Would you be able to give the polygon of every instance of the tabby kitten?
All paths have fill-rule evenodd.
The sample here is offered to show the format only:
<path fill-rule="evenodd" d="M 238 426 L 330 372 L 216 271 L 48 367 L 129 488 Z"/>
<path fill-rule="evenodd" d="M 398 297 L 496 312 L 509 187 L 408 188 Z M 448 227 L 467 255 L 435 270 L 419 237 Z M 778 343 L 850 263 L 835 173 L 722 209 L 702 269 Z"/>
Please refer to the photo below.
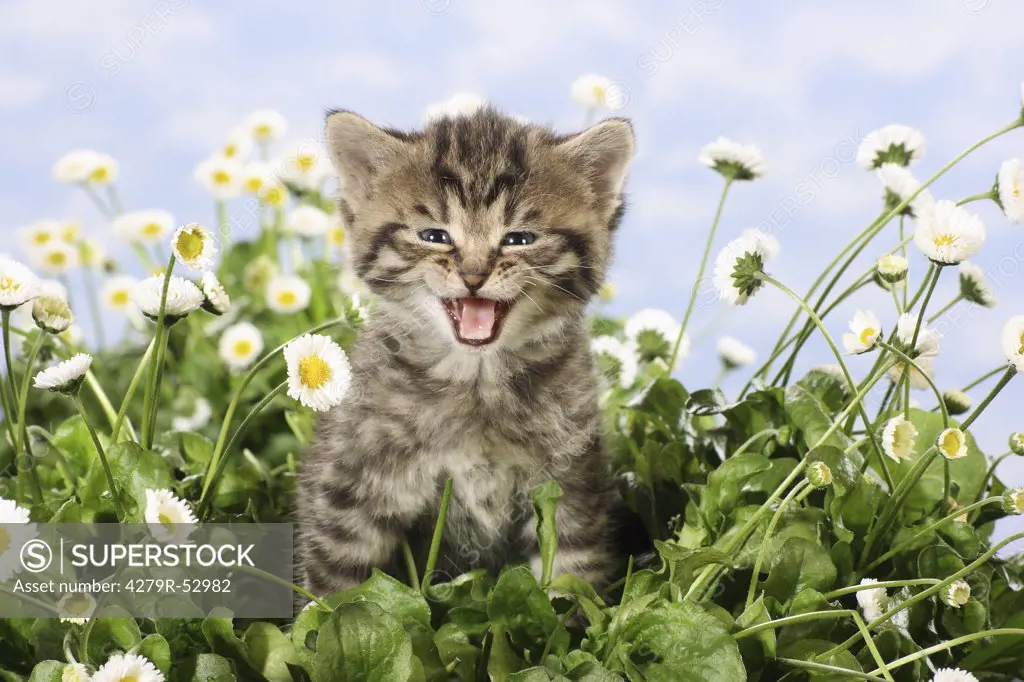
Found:
<path fill-rule="evenodd" d="M 607 119 L 578 134 L 564 135 L 484 109 L 471 115 L 442 118 L 411 134 L 378 127 L 350 111 L 330 112 L 326 127 L 329 150 L 343 185 L 341 211 L 350 234 L 351 266 L 380 302 L 350 352 L 354 385 L 343 404 L 325 416 L 301 471 L 298 500 L 303 566 L 312 592 L 330 594 L 366 579 L 374 567 L 404 577 L 403 538 L 408 541 L 422 571 L 446 478 L 453 477 L 453 492 L 437 571 L 452 576 L 480 566 L 495 572 L 508 562 L 529 561 L 538 572 L 540 563 L 529 492 L 540 483 L 554 478 L 566 492 L 556 513 L 559 545 L 554 573 L 571 572 L 600 585 L 612 564 L 611 518 L 616 496 L 602 446 L 597 382 L 589 348 L 585 309 L 604 279 L 611 254 L 611 238 L 622 214 L 621 191 L 635 141 L 627 120 Z"/>

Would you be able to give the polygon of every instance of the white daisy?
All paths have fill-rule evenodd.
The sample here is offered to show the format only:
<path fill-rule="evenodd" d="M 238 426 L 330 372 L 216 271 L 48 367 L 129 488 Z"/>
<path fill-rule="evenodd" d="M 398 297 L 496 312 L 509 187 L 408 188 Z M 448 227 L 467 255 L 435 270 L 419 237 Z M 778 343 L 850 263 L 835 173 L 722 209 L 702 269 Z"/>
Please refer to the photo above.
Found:
<path fill-rule="evenodd" d="M 52 178 L 60 183 L 71 184 L 84 183 L 88 178 L 97 164 L 98 153 L 92 150 L 84 149 L 76 149 L 65 154 L 56 161 L 52 168 Z"/>
<path fill-rule="evenodd" d="M 154 537 L 161 542 L 172 542 L 179 543 L 185 540 L 195 531 L 198 521 L 186 502 L 177 497 L 172 491 L 165 489 L 146 489 L 146 506 L 144 514 L 145 521 Z"/>
<path fill-rule="evenodd" d="M 91 618 L 97 607 L 97 601 L 89 593 L 67 593 L 57 603 L 56 610 L 61 622 L 77 624 L 84 624 Z"/>
<path fill-rule="evenodd" d="M 332 340 L 327 336 L 306 334 L 288 344 L 283 351 L 287 363 L 288 377 L 288 395 L 305 406 L 317 411 L 326 411 L 340 404 L 349 387 L 351 379 L 351 371 L 345 352 Z"/>
<path fill-rule="evenodd" d="M 744 305 L 763 285 L 763 281 L 755 275 L 764 272 L 765 263 L 775 257 L 778 250 L 778 243 L 775 238 L 757 230 L 747 230 L 742 235 L 725 246 L 716 258 L 714 273 L 714 283 L 722 299 L 734 305 Z"/>
<path fill-rule="evenodd" d="M 715 141 L 704 146 L 700 151 L 698 159 L 701 163 L 715 170 L 727 178 L 738 180 L 753 180 L 762 176 L 767 169 L 760 150 L 756 145 L 743 145 L 734 142 L 724 137 L 720 137 Z"/>
<path fill-rule="evenodd" d="M 204 309 L 216 315 L 222 315 L 230 311 L 231 307 L 231 303 L 230 298 L 225 289 L 213 271 L 208 271 L 203 273 L 201 280 L 201 285 L 205 300 L 203 304 Z"/>
<path fill-rule="evenodd" d="M 334 222 L 333 218 L 320 208 L 309 205 L 300 205 L 288 212 L 286 219 L 286 227 L 289 232 L 304 238 L 321 237 L 327 235 Z"/>
<path fill-rule="evenodd" d="M 943 668 L 937 670 L 931 682 L 978 682 L 977 678 L 969 672 L 961 670 L 957 668 Z"/>
<path fill-rule="evenodd" d="M 905 257 L 895 254 L 887 254 L 878 258 L 876 265 L 876 269 L 880 278 L 887 283 L 894 284 L 902 282 L 906 279 L 909 267 L 909 262 Z"/>
<path fill-rule="evenodd" d="M 55 392 L 67 394 L 73 394 L 79 389 L 92 363 L 93 359 L 91 355 L 79 353 L 55 366 L 41 371 L 35 376 L 34 383 L 35 387 Z"/>
<path fill-rule="evenodd" d="M 973 400 L 965 392 L 958 390 L 948 390 L 943 393 L 942 399 L 949 414 L 954 415 L 964 414 L 970 410 L 973 404 Z"/>
<path fill-rule="evenodd" d="M 54 221 L 58 228 L 58 234 L 59 238 L 68 243 L 75 243 L 78 239 L 80 228 L 79 223 L 73 220 L 64 220 L 62 221 Z"/>
<path fill-rule="evenodd" d="M 263 337 L 259 330 L 253 325 L 247 322 L 241 322 L 226 329 L 222 335 L 219 344 L 219 354 L 221 358 L 232 370 L 239 371 L 247 368 L 260 356 L 264 347 Z"/>
<path fill-rule="evenodd" d="M 874 312 L 857 310 L 849 324 L 850 331 L 843 336 L 843 343 L 848 354 L 861 354 L 873 350 L 878 342 L 882 334 L 882 325 Z"/>
<path fill-rule="evenodd" d="M 915 390 L 925 390 L 929 388 L 930 384 L 928 380 L 933 374 L 933 360 L 931 357 L 923 356 L 915 359 L 916 367 L 911 366 L 909 381 L 911 388 Z M 905 373 L 907 368 L 907 364 L 902 362 L 898 362 L 887 370 L 887 377 L 894 383 L 899 383 Z M 912 400 L 912 407 L 914 407 Z"/>
<path fill-rule="evenodd" d="M 85 182 L 91 185 L 105 185 L 116 182 L 119 172 L 119 163 L 112 157 L 103 153 L 97 153 L 93 160 L 93 165 Z"/>
<path fill-rule="evenodd" d="M 591 352 L 597 356 L 597 364 L 602 373 L 606 371 L 614 375 L 622 386 L 628 388 L 635 382 L 638 371 L 637 350 L 632 344 L 623 342 L 613 336 L 601 336 L 593 339 L 591 343 Z"/>
<path fill-rule="evenodd" d="M 243 127 L 257 142 L 263 143 L 278 139 L 287 131 L 288 125 L 284 116 L 279 112 L 267 109 L 255 111 L 248 116 Z"/>
<path fill-rule="evenodd" d="M 948 606 L 954 608 L 959 608 L 966 604 L 970 599 L 971 595 L 971 589 L 968 583 L 961 579 L 954 581 L 943 588 L 940 594 L 942 601 Z"/>
<path fill-rule="evenodd" d="M 342 252 L 344 250 L 346 241 L 346 231 L 340 219 L 333 217 L 331 226 L 326 236 L 326 245 L 330 253 L 335 254 Z"/>
<path fill-rule="evenodd" d="M 19 234 L 22 245 L 27 251 L 32 252 L 41 248 L 61 238 L 60 233 L 60 221 L 48 220 L 39 221 L 19 229 Z"/>
<path fill-rule="evenodd" d="M 888 605 L 888 597 L 885 588 L 870 588 L 857 591 L 856 594 L 857 601 L 866 621 L 871 622 L 876 620 L 884 614 Z M 877 580 L 869 578 L 861 580 L 860 585 L 869 585 L 878 584 Z"/>
<path fill-rule="evenodd" d="M 34 299 L 32 306 L 32 315 L 37 327 L 51 334 L 59 334 L 65 331 L 72 325 L 74 317 L 66 301 L 63 297 L 44 295 Z"/>
<path fill-rule="evenodd" d="M 1002 340 L 1004 353 L 1008 361 L 1016 368 L 1018 372 L 1024 372 L 1024 316 L 1015 316 L 1008 321 L 1004 327 Z"/>
<path fill-rule="evenodd" d="M 246 164 L 242 169 L 240 173 L 240 185 L 243 192 L 250 195 L 257 195 L 264 184 L 274 178 L 274 168 L 272 164 L 268 162 L 254 161 Z"/>
<path fill-rule="evenodd" d="M 172 231 L 175 225 L 174 216 L 169 212 L 158 209 L 148 209 L 123 214 L 115 218 L 112 223 L 115 234 L 124 241 L 146 245 L 153 245 L 165 239 Z"/>
<path fill-rule="evenodd" d="M 915 163 L 924 157 L 926 149 L 925 139 L 922 133 L 905 125 L 892 124 L 868 133 L 858 148 L 857 161 L 864 168 L 870 170 L 879 168 L 882 164 L 890 162 L 905 166 Z"/>
<path fill-rule="evenodd" d="M 606 77 L 596 74 L 586 74 L 574 80 L 570 89 L 571 97 L 577 102 L 588 109 L 593 110 L 605 109 L 614 112 L 623 108 L 627 100 L 627 95 L 622 85 Z"/>
<path fill-rule="evenodd" d="M 975 255 L 985 242 L 985 228 L 980 218 L 950 201 L 942 200 L 924 208 L 918 218 L 918 227 L 914 235 L 915 245 L 932 261 L 942 265 L 950 265 L 957 264 Z"/>
<path fill-rule="evenodd" d="M 921 184 L 914 176 L 911 171 L 904 166 L 896 163 L 885 162 L 876 171 L 876 175 L 885 188 L 885 200 L 887 209 L 892 210 L 920 189 Z M 923 190 L 903 209 L 902 213 L 911 217 L 919 216 L 924 208 L 934 203 L 934 199 L 929 190 Z"/>
<path fill-rule="evenodd" d="M 279 268 L 276 262 L 265 254 L 263 254 L 252 259 L 245 267 L 243 271 L 243 282 L 244 286 L 247 291 L 260 291 L 264 290 L 271 279 L 278 274 Z"/>
<path fill-rule="evenodd" d="M 123 275 L 109 277 L 104 284 L 101 294 L 101 298 L 105 305 L 113 310 L 121 312 L 127 311 L 130 307 L 132 297 L 132 293 L 138 282 L 134 277 Z"/>
<path fill-rule="evenodd" d="M 143 656 L 132 653 L 112 655 L 105 664 L 100 667 L 92 677 L 92 682 L 164 682 L 165 677 L 153 663 Z"/>
<path fill-rule="evenodd" d="M 104 245 L 96 239 L 88 238 L 84 238 L 78 242 L 79 260 L 82 265 L 88 268 L 96 268 L 103 265 L 106 255 L 106 249 Z"/>
<path fill-rule="evenodd" d="M 831 470 L 824 462 L 816 461 L 811 464 L 808 468 L 806 476 L 809 482 L 817 488 L 826 488 L 832 484 L 833 478 Z"/>
<path fill-rule="evenodd" d="M 20 558 L 21 548 L 28 542 L 37 536 L 37 526 L 30 522 L 29 511 L 19 506 L 13 501 L 0 498 L 0 583 L 8 581 L 23 568 Z"/>
<path fill-rule="evenodd" d="M 458 93 L 445 100 L 429 104 L 425 111 L 425 120 L 429 123 L 447 117 L 469 116 L 486 105 L 486 100 L 478 95 L 467 93 Z"/>
<path fill-rule="evenodd" d="M 205 300 L 204 294 L 192 281 L 172 275 L 168 287 L 165 309 L 165 323 L 169 325 L 201 307 Z M 142 313 L 150 319 L 156 321 L 159 317 L 165 277 L 160 275 L 139 282 L 132 293 L 132 300 Z"/>
<path fill-rule="evenodd" d="M 37 268 L 50 275 L 55 276 L 64 275 L 80 265 L 80 250 L 73 245 L 63 241 L 52 241 L 31 253 L 33 261 Z"/>
<path fill-rule="evenodd" d="M 245 161 L 249 156 L 251 152 L 253 143 L 253 138 L 247 129 L 239 127 L 231 131 L 223 145 L 218 150 L 220 155 L 224 158 L 240 162 Z"/>
<path fill-rule="evenodd" d="M 951 461 L 962 458 L 967 456 L 968 452 L 966 436 L 963 431 L 958 428 L 948 428 L 941 432 L 936 441 L 936 446 L 942 456 Z"/>
<path fill-rule="evenodd" d="M 204 227 L 196 223 L 191 223 L 178 228 L 171 239 L 170 246 L 177 260 L 186 266 L 194 270 L 206 270 L 212 267 L 218 251 L 213 234 Z"/>
<path fill-rule="evenodd" d="M 37 297 L 40 293 L 41 284 L 38 277 L 28 268 L 19 262 L 4 258 L 0 258 L 0 308 L 12 310 Z"/>
<path fill-rule="evenodd" d="M 61 673 L 60 682 L 91 682 L 91 676 L 86 665 L 79 663 L 72 663 L 64 666 Z"/>
<path fill-rule="evenodd" d="M 287 202 L 290 195 L 288 190 L 284 183 L 279 180 L 275 175 L 265 179 L 257 194 L 259 201 L 262 205 L 274 208 L 282 208 Z"/>
<path fill-rule="evenodd" d="M 616 297 L 617 291 L 615 284 L 611 282 L 604 282 L 599 289 L 598 296 L 599 300 L 604 303 L 611 302 Z"/>
<path fill-rule="evenodd" d="M 1019 159 L 1014 158 L 1003 163 L 998 172 L 996 189 L 999 203 L 1008 219 L 1016 223 L 1024 219 L 1024 163 Z"/>
<path fill-rule="evenodd" d="M 279 313 L 293 313 L 303 310 L 308 306 L 312 291 L 308 283 L 300 277 L 293 275 L 277 275 L 268 282 L 266 293 L 267 306 L 273 311 Z"/>
<path fill-rule="evenodd" d="M 656 358 L 666 358 L 670 355 L 679 335 L 680 325 L 669 312 L 658 309 L 643 309 L 632 315 L 626 322 L 624 330 L 627 338 L 637 349 L 642 359 L 650 361 Z M 685 334 L 678 354 L 681 359 L 688 355 L 691 340 Z"/>
<path fill-rule="evenodd" d="M 882 443 L 885 454 L 898 463 L 907 459 L 914 454 L 918 432 L 913 423 L 902 416 L 897 416 L 890 419 L 884 427 L 882 435 Z"/>
<path fill-rule="evenodd" d="M 968 301 L 984 307 L 993 307 L 996 303 L 994 292 L 988 285 L 984 271 L 978 266 L 967 261 L 963 261 L 959 264 L 958 270 L 961 296 Z"/>
<path fill-rule="evenodd" d="M 1019 515 L 1024 514 L 1024 486 L 1017 486 L 1004 492 L 1002 507 L 1006 514 Z"/>
<path fill-rule="evenodd" d="M 209 401 L 204 398 L 200 397 L 195 400 L 192 414 L 188 416 L 177 416 L 172 419 L 172 430 L 179 432 L 196 432 L 206 427 L 210 422 L 213 415 L 212 407 Z"/>
<path fill-rule="evenodd" d="M 921 357 L 928 358 L 933 358 L 939 354 L 941 337 L 936 331 L 927 327 L 923 321 L 919 330 L 917 330 L 917 315 L 913 313 L 904 313 L 898 320 L 896 336 L 902 345 L 904 351 L 914 359 Z M 911 351 L 911 347 L 914 340 L 915 331 L 917 331 L 917 342 Z"/>
<path fill-rule="evenodd" d="M 237 161 L 219 156 L 206 159 L 196 166 L 193 173 L 195 179 L 208 190 L 214 199 L 221 200 L 229 200 L 239 196 L 240 190 L 241 166 Z"/>
<path fill-rule="evenodd" d="M 723 336 L 717 342 L 717 351 L 720 358 L 723 363 L 727 368 L 732 369 L 749 365 L 756 361 L 757 355 L 754 349 L 733 337 Z"/>
<path fill-rule="evenodd" d="M 310 189 L 318 188 L 324 180 L 332 175 L 333 169 L 326 150 L 317 143 L 311 140 L 296 144 L 277 164 L 276 174 L 283 181 L 301 188 Z"/>

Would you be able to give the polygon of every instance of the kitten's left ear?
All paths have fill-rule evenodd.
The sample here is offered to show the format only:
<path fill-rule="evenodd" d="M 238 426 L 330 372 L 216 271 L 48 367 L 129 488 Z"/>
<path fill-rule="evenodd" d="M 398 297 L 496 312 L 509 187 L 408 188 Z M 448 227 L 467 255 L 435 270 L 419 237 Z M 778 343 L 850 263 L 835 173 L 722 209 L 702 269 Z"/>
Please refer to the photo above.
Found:
<path fill-rule="evenodd" d="M 374 178 L 389 161 L 399 154 L 405 142 L 402 136 L 394 131 L 377 126 L 366 119 L 352 112 L 343 110 L 329 112 L 326 123 L 326 140 L 332 161 L 339 174 L 346 201 L 355 208 L 366 198 Z"/>
<path fill-rule="evenodd" d="M 628 168 L 634 154 L 635 141 L 632 126 L 628 119 L 620 118 L 611 118 L 602 121 L 561 143 L 557 147 L 570 157 L 585 176 L 589 178 L 596 194 L 602 202 L 612 201 L 612 207 L 617 207 L 623 184 Z"/>

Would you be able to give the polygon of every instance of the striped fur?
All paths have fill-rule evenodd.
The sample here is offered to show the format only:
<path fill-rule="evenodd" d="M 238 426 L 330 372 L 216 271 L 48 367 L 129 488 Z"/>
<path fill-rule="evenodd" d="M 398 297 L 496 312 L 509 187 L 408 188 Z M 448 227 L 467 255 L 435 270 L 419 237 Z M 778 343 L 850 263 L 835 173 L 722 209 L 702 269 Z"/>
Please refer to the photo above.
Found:
<path fill-rule="evenodd" d="M 422 571 L 445 479 L 453 476 L 454 492 L 437 570 L 451 576 L 479 566 L 495 571 L 510 561 L 538 562 L 529 491 L 544 480 L 556 479 L 566 492 L 558 511 L 559 568 L 601 583 L 611 562 L 609 520 L 615 497 L 601 443 L 601 422 L 585 317 L 586 307 L 604 279 L 611 254 L 611 236 L 621 216 L 621 186 L 634 146 L 629 123 L 613 118 L 575 136 L 558 136 L 545 127 L 522 123 L 487 108 L 471 116 L 442 119 L 413 134 L 382 129 L 347 111 L 328 115 L 328 143 L 344 188 L 341 208 L 349 227 L 352 265 L 381 302 L 351 351 L 353 387 L 343 404 L 320 421 L 317 440 L 304 459 L 298 499 L 304 567 L 311 590 L 325 595 L 364 580 L 375 566 L 403 576 L 402 541 L 406 538 Z M 489 345 L 474 347 L 458 343 L 441 300 L 471 295 L 513 303 L 499 337 Z M 530 231 L 539 237 L 530 246 L 500 247 L 501 237 L 509 231 Z M 430 244 L 417 237 L 425 228 L 443 228 L 452 235 L 453 245 Z M 474 294 L 465 280 L 484 277 Z"/>

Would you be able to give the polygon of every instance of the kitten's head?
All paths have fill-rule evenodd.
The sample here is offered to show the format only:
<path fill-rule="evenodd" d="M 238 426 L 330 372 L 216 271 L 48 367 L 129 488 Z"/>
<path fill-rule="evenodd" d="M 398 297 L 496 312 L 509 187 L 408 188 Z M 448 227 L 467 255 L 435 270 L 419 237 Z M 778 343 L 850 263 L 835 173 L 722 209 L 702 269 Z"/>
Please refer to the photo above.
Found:
<path fill-rule="evenodd" d="M 385 314 L 413 330 L 421 330 L 464 350 L 512 349 L 560 332 L 567 321 L 579 319 L 605 277 L 611 253 L 611 239 L 622 213 L 621 188 L 635 146 L 631 125 L 624 119 L 607 119 L 576 135 L 558 136 L 546 127 L 522 122 L 485 107 L 472 115 L 442 118 L 411 134 L 380 128 L 352 112 L 340 111 L 328 114 L 326 133 L 329 149 L 342 184 L 341 209 L 349 231 L 352 263 L 357 275 L 382 299 Z"/>

